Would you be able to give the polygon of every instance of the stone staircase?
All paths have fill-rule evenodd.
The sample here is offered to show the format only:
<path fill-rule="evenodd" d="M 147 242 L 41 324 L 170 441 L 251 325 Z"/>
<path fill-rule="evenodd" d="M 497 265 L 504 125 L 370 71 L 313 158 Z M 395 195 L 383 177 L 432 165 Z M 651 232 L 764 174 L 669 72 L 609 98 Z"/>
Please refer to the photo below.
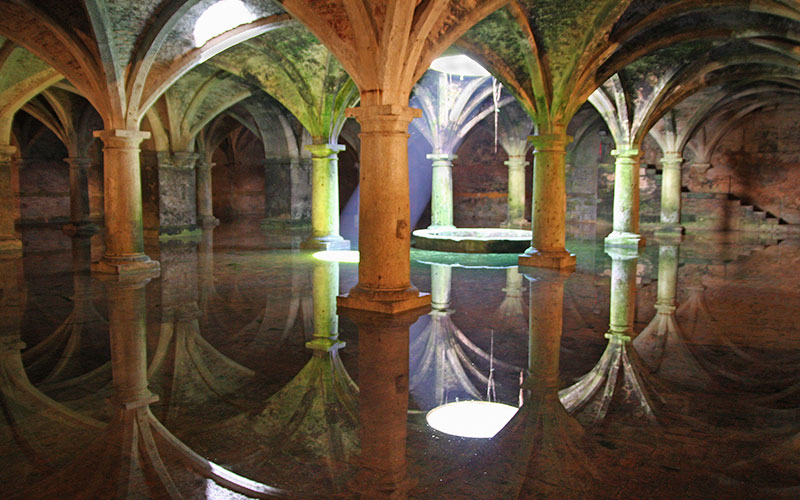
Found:
<path fill-rule="evenodd" d="M 723 193 L 691 192 L 682 192 L 682 224 L 689 229 L 722 231 L 726 230 L 737 231 L 768 232 L 772 233 L 783 232 L 789 229 L 789 225 L 774 215 L 753 205 L 746 204 L 740 199 L 731 194 Z"/>

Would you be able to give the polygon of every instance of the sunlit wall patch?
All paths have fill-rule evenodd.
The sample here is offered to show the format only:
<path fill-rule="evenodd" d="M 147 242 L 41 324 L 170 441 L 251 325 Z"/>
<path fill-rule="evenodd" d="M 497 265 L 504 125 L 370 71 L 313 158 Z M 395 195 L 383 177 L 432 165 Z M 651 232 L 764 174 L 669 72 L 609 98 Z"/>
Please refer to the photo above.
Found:
<path fill-rule="evenodd" d="M 252 12 L 241 0 L 221 0 L 206 9 L 204 13 L 199 17 L 195 24 L 194 33 L 195 47 L 199 47 L 203 45 L 211 39 L 225 32 L 244 24 L 249 23 L 257 19 L 257 15 Z"/>
<path fill-rule="evenodd" d="M 518 408 L 510 405 L 495 402 L 477 401 L 459 401 L 442 405 L 429 411 L 426 417 L 428 425 L 441 432 L 456 436 L 474 438 L 492 438 L 510 421 L 517 412 Z"/>
<path fill-rule="evenodd" d="M 434 60 L 430 65 L 430 69 L 437 71 L 454 75 L 477 77 L 485 77 L 490 76 L 490 73 L 474 60 L 465 55 L 442 56 Z"/>
<path fill-rule="evenodd" d="M 312 256 L 317 259 L 330 262 L 351 263 L 358 263 L 360 259 L 360 253 L 356 250 L 329 250 L 316 252 Z"/>

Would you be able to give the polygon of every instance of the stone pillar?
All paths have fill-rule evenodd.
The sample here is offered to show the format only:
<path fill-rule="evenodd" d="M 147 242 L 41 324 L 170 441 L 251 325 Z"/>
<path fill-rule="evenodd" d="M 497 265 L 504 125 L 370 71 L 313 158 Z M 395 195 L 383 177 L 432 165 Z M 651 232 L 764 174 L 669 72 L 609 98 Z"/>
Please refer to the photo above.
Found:
<path fill-rule="evenodd" d="M 71 236 L 88 236 L 94 234 L 100 229 L 90 221 L 89 182 L 89 170 L 91 166 L 91 159 L 79 157 L 68 157 L 63 160 L 69 165 L 70 199 L 70 224 L 66 225 L 63 229 L 65 233 Z"/>
<path fill-rule="evenodd" d="M 604 336 L 612 342 L 629 343 L 633 335 L 633 329 L 635 308 L 636 270 L 638 259 L 638 250 L 616 249 L 611 249 L 606 252 L 612 259 L 610 297 L 609 330 Z"/>
<path fill-rule="evenodd" d="M 646 243 L 639 233 L 639 150 L 635 148 L 629 149 L 618 149 L 611 152 L 616 157 L 615 166 L 613 216 L 613 231 L 605 239 L 606 246 L 630 247 L 641 247 Z"/>
<path fill-rule="evenodd" d="M 355 322 L 358 328 L 359 348 L 358 366 L 359 374 L 359 411 L 361 456 L 359 462 L 360 470 L 350 487 L 360 498 L 369 499 L 404 499 L 415 481 L 408 479 L 406 451 L 409 385 L 409 327 L 424 313 L 423 309 L 390 315 L 365 311 L 344 309 L 343 313 Z"/>
<path fill-rule="evenodd" d="M 431 264 L 431 293 L 432 301 L 431 306 L 434 311 L 448 312 L 450 304 L 450 297 L 452 274 L 452 270 L 451 266 L 443 264 Z"/>
<path fill-rule="evenodd" d="M 431 296 L 419 292 L 410 282 L 410 220 L 408 164 L 408 127 L 412 119 L 421 115 L 419 110 L 397 105 L 379 105 L 365 106 L 362 99 L 362 106 L 348 110 L 349 116 L 355 116 L 361 126 L 361 152 L 359 230 L 359 244 L 360 258 L 358 283 L 347 295 L 339 297 L 338 304 L 349 308 L 368 310 L 392 314 L 429 305 Z"/>
<path fill-rule="evenodd" d="M 144 252 L 142 216 L 142 198 L 139 155 L 139 145 L 142 140 L 149 137 L 149 133 L 133 130 L 114 129 L 95 132 L 95 136 L 101 138 L 104 144 L 104 180 L 105 238 L 106 249 L 102 260 L 93 265 L 93 271 L 102 273 L 123 274 L 159 270 L 159 263 L 150 259 Z"/>
<path fill-rule="evenodd" d="M 312 153 L 312 212 L 311 216 L 312 234 L 301 246 L 310 249 L 331 250 L 350 249 L 350 242 L 343 239 L 339 232 L 339 193 L 338 170 L 338 153 L 345 150 L 345 146 L 337 144 L 314 144 L 305 147 Z"/>
<path fill-rule="evenodd" d="M 677 285 L 678 275 L 678 252 L 679 246 L 661 243 L 660 242 L 659 249 L 657 293 L 657 298 L 655 307 L 659 314 L 669 314 L 674 315 L 676 308 Z"/>
<path fill-rule="evenodd" d="M 663 166 L 662 177 L 660 226 L 656 232 L 659 235 L 679 235 L 683 233 L 685 229 L 680 225 L 681 209 L 681 167 L 683 160 L 679 153 L 675 152 L 666 153 L 661 161 Z"/>
<path fill-rule="evenodd" d="M 533 197 L 532 218 L 532 240 L 531 247 L 517 259 L 520 266 L 540 267 L 562 269 L 575 267 L 575 256 L 567 251 L 565 247 L 566 197 L 565 162 L 566 146 L 572 139 L 562 129 L 559 133 L 528 137 L 534 146 Z"/>
<path fill-rule="evenodd" d="M 503 222 L 502 227 L 511 228 L 527 229 L 531 226 L 526 219 L 524 214 L 525 206 L 525 170 L 527 162 L 524 156 L 510 156 L 505 163 L 508 167 L 508 212 L 507 219 Z"/>
<path fill-rule="evenodd" d="M 431 224 L 428 229 L 437 230 L 455 228 L 453 221 L 453 191 L 452 162 L 458 157 L 454 154 L 434 153 L 425 156 L 433 162 L 431 201 Z"/>
<path fill-rule="evenodd" d="M 313 314 L 314 319 L 312 340 L 305 344 L 307 348 L 322 351 L 331 351 L 344 347 L 345 343 L 338 340 L 338 317 L 336 313 L 336 299 L 339 289 L 339 263 L 317 260 L 314 263 L 312 276 Z"/>
<path fill-rule="evenodd" d="M 219 224 L 219 220 L 213 214 L 212 179 L 212 170 L 214 163 L 202 160 L 198 160 L 196 166 L 196 178 L 197 218 L 198 222 L 204 229 L 213 228 Z"/>
<path fill-rule="evenodd" d="M 159 239 L 187 238 L 200 238 L 200 231 L 197 225 L 197 195 L 195 167 L 199 154 L 188 151 L 180 151 L 169 154 L 158 153 L 158 229 L 157 233 Z"/>
<path fill-rule="evenodd" d="M 22 253 L 22 243 L 15 230 L 14 222 L 15 216 L 15 192 L 12 181 L 12 170 L 13 156 L 16 151 L 16 147 L 9 145 L 0 146 L 0 253 L 17 254 Z"/>

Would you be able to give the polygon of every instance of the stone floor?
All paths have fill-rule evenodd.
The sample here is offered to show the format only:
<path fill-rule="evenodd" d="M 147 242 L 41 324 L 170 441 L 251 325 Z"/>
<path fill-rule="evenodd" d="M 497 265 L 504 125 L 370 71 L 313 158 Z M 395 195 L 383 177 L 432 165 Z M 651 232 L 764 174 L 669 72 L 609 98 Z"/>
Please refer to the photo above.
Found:
<path fill-rule="evenodd" d="M 87 273 L 88 262 L 101 256 L 100 238 L 73 241 L 55 230 L 37 229 L 24 233 L 25 258 L 0 260 L 0 482 L 3 498 L 245 498 L 249 497 L 471 499 L 515 498 L 690 499 L 800 498 L 800 292 L 800 242 L 731 234 L 687 237 L 680 246 L 676 321 L 680 328 L 679 346 L 664 350 L 662 367 L 671 366 L 668 356 L 681 352 L 684 369 L 648 371 L 632 349 L 630 369 L 642 383 L 639 389 L 624 385 L 606 399 L 604 418 L 588 423 L 568 414 L 557 393 L 594 368 L 606 348 L 611 260 L 603 253 L 602 238 L 569 242 L 578 259 L 578 269 L 565 278 L 536 275 L 533 280 L 563 279 L 563 330 L 549 352 L 530 352 L 547 344 L 530 338 L 529 323 L 547 329 L 543 318 L 529 316 L 529 306 L 540 298 L 508 258 L 444 257 L 433 252 L 412 251 L 412 282 L 445 305 L 434 314 L 420 316 L 407 333 L 386 319 L 338 318 L 338 336 L 346 346 L 318 352 L 304 347 L 314 334 L 315 303 L 349 289 L 358 280 L 356 264 L 321 262 L 297 250 L 298 237 L 265 235 L 256 224 L 222 225 L 198 242 L 161 244 L 147 251 L 163 265 L 160 277 L 127 288 Z M 433 407 L 456 400 L 485 399 L 522 407 L 512 421 L 492 440 L 455 437 L 429 428 L 424 415 Z M 650 238 L 636 265 L 635 330 L 641 332 L 654 318 L 659 260 L 658 242 Z M 630 406 L 630 392 L 645 391 L 654 413 L 650 420 Z M 540 366 L 528 362 L 538 356 L 556 363 L 557 384 L 547 385 Z M 326 280 L 338 274 L 338 287 L 325 287 Z M 118 334 L 109 335 L 110 325 L 121 325 Z"/>

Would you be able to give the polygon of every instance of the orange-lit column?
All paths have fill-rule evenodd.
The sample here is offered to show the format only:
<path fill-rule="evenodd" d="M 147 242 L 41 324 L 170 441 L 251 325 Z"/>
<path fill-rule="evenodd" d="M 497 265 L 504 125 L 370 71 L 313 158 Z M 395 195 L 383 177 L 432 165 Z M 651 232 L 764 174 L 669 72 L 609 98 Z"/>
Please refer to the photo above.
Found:
<path fill-rule="evenodd" d="M 360 203 L 359 210 L 359 243 L 360 259 L 358 284 L 345 295 L 338 298 L 338 306 L 393 314 L 431 304 L 430 296 L 419 292 L 410 282 L 410 225 L 408 159 L 408 128 L 412 119 L 421 115 L 419 110 L 397 105 L 366 105 L 362 99 L 362 107 L 349 109 L 348 114 L 355 117 L 361 125 Z"/>
<path fill-rule="evenodd" d="M 149 133 L 133 130 L 115 129 L 95 132 L 95 136 L 100 138 L 104 144 L 104 183 L 105 237 L 106 251 L 101 261 L 93 265 L 93 271 L 102 273 L 121 274 L 135 273 L 159 269 L 159 263 L 150 259 L 144 252 L 142 217 L 142 202 L 139 149 L 140 142 L 149 137 Z"/>
<path fill-rule="evenodd" d="M 531 247 L 517 259 L 520 266 L 526 266 L 565 269 L 574 267 L 576 262 L 574 255 L 569 253 L 565 247 L 566 203 L 566 191 L 565 168 L 566 145 L 572 140 L 562 128 L 555 133 L 528 137 L 534 146 L 533 194 L 532 219 L 532 240 Z"/>

